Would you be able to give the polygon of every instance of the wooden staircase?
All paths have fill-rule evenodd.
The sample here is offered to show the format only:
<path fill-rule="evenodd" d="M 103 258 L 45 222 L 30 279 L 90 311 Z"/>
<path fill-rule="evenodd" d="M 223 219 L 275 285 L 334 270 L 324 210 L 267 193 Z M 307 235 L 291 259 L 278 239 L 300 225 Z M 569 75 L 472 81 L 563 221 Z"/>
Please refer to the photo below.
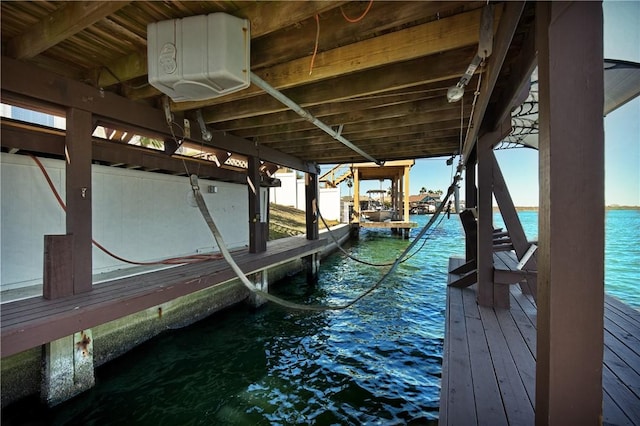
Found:
<path fill-rule="evenodd" d="M 351 178 L 352 176 L 351 164 L 338 164 L 328 171 L 321 176 L 320 175 L 319 182 L 324 183 L 326 188 L 335 188 L 341 183 L 347 179 Z"/>

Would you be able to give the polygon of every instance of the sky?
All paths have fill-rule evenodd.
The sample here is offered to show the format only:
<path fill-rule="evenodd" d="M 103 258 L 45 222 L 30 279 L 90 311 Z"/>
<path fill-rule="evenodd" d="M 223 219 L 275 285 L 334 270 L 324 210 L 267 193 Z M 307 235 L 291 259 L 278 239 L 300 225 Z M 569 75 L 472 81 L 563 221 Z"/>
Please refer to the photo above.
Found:
<path fill-rule="evenodd" d="M 631 205 L 640 206 L 640 96 L 605 116 L 605 205 Z M 604 17 L 604 58 L 640 62 L 640 1 L 605 1 L 603 5 Z M 526 148 L 496 150 L 496 156 L 506 182 L 516 206 L 538 206 L 538 151 Z M 452 180 L 452 167 L 446 165 L 446 158 L 418 159 L 410 174 L 410 195 L 418 195 L 421 188 L 446 191 Z M 363 195 L 368 189 L 380 189 L 380 181 L 362 182 L 360 191 Z M 385 190 L 390 186 L 390 182 L 383 182 Z M 344 196 L 348 188 L 342 184 Z M 461 198 L 464 199 L 464 190 L 460 189 Z M 453 162 L 456 166 L 458 158 Z"/>

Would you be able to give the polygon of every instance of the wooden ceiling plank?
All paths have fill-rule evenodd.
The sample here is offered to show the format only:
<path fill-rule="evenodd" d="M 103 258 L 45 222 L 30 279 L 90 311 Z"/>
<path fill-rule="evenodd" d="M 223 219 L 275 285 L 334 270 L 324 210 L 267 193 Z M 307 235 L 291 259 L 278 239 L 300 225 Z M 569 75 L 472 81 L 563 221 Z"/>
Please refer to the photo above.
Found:
<path fill-rule="evenodd" d="M 309 107 L 308 111 L 317 117 L 326 117 L 351 112 L 359 112 L 374 108 L 381 108 L 396 105 L 400 103 L 416 101 L 432 98 L 433 92 L 420 92 L 401 95 L 397 95 L 389 97 L 383 100 L 376 99 L 348 100 Z M 258 116 L 218 123 L 216 125 L 217 129 L 227 131 L 255 129 L 265 127 L 269 127 L 280 124 L 290 123 L 304 120 L 292 111 L 285 111 L 283 112 Z"/>
<path fill-rule="evenodd" d="M 307 19 L 332 8 L 337 7 L 346 2 L 335 2 L 319 1 L 303 2 L 294 1 L 279 3 L 278 13 L 273 13 L 273 2 L 255 2 L 244 8 L 238 10 L 234 15 L 248 19 L 251 24 L 251 37 L 256 38 L 270 33 L 276 30 Z M 101 74 L 98 84 L 102 87 L 107 87 L 120 82 L 147 75 L 147 52 L 135 52 L 119 59 L 108 65 L 110 69 L 117 70 L 118 80 L 108 74 Z"/>
<path fill-rule="evenodd" d="M 351 135 L 354 140 L 367 139 L 372 140 L 381 137 L 385 137 L 391 134 L 408 134 L 425 132 L 425 133 L 444 130 L 453 130 L 460 131 L 460 122 L 459 118 L 451 120 L 446 120 L 430 123 L 422 123 L 413 125 L 409 125 L 398 128 L 396 131 L 392 133 L 393 129 L 394 128 L 388 129 L 384 132 L 377 129 L 371 129 Z"/>
<path fill-rule="evenodd" d="M 250 20 L 251 24 L 251 38 L 258 38 L 310 18 L 316 15 L 341 6 L 349 1 L 287 1 L 279 3 L 277 13 L 274 13 L 273 2 L 250 2 L 249 6 L 239 9 L 234 15 Z"/>
<path fill-rule="evenodd" d="M 285 90 L 284 94 L 305 108 L 318 104 L 334 102 L 359 96 L 366 96 L 399 89 L 433 83 L 434 88 L 447 87 L 437 82 L 459 78 L 476 51 L 475 47 L 463 49 L 430 56 L 407 62 L 397 63 L 367 71 L 338 77 L 330 81 L 320 82 Z M 213 123 L 235 119 L 251 117 L 288 110 L 280 102 L 274 99 L 270 95 L 264 94 L 258 97 L 220 104 L 203 110 L 204 119 L 208 123 Z"/>
<path fill-rule="evenodd" d="M 375 119 L 396 117 L 401 115 L 421 113 L 441 109 L 451 108 L 451 104 L 447 102 L 444 89 L 435 91 L 410 91 L 406 93 L 385 97 L 365 98 L 353 100 L 346 100 L 318 105 L 307 108 L 313 115 L 335 125 L 348 124 Z M 293 112 L 288 111 L 277 113 L 218 123 L 214 126 L 219 130 L 230 131 L 242 137 L 250 137 L 267 135 L 281 132 L 285 129 L 290 130 L 296 130 L 311 129 L 313 126 Z M 471 95 L 473 89 L 468 91 Z"/>
<path fill-rule="evenodd" d="M 365 121 L 343 127 L 342 133 L 346 138 L 357 137 L 357 133 L 362 132 L 376 131 L 378 133 L 386 129 L 393 131 L 397 131 L 405 126 L 422 125 L 444 121 L 452 121 L 457 120 L 459 128 L 460 116 L 460 112 L 458 108 L 451 108 L 447 109 L 438 110 L 423 114 L 415 114 L 399 117 Z M 312 138 L 317 135 L 317 131 L 313 129 L 308 130 L 296 131 L 285 131 L 279 134 L 258 137 L 257 140 L 263 143 L 273 142 L 281 140 L 284 138 L 297 139 L 303 139 Z"/>
<path fill-rule="evenodd" d="M 481 13 L 480 9 L 408 28 L 320 53 L 316 57 L 312 75 L 308 74 L 311 56 L 305 57 L 254 72 L 276 89 L 281 90 L 382 66 L 387 66 L 391 63 L 403 62 L 447 51 L 454 50 L 478 43 Z M 251 97 L 263 93 L 257 86 L 252 85 L 245 90 L 214 99 L 202 101 L 172 103 L 172 109 L 178 111 L 201 108 L 208 105 Z M 499 21 L 502 7 L 495 6 L 495 22 Z M 459 75 L 464 71 L 456 70 Z"/>
<path fill-rule="evenodd" d="M 98 86 L 103 88 L 117 83 L 125 82 L 134 78 L 146 75 L 147 69 L 147 51 L 143 50 L 121 57 L 114 61 L 95 70 L 98 76 Z M 162 93 L 154 89 L 151 95 L 158 95 Z"/>
<path fill-rule="evenodd" d="M 443 141 L 447 142 L 454 141 L 459 141 L 459 132 L 454 129 L 437 132 L 397 135 L 377 139 L 374 144 L 366 145 L 367 141 L 362 141 L 362 146 L 370 146 L 370 148 L 379 150 L 383 148 L 388 149 L 395 149 L 400 144 L 412 144 L 412 146 L 431 146 Z M 330 150 L 336 147 L 335 142 L 326 138 L 321 141 L 289 141 L 278 143 L 268 144 L 269 147 L 290 152 L 309 151 L 315 151 L 320 153 L 326 150 L 328 155 Z"/>
<path fill-rule="evenodd" d="M 9 56 L 19 59 L 27 59 L 32 58 L 69 37 L 83 30 L 98 21 L 127 5 L 128 1 L 107 2 L 85 1 L 83 2 L 65 2 L 62 7 L 40 21 L 37 25 L 31 26 L 28 31 L 10 40 L 7 47 Z"/>
<path fill-rule="evenodd" d="M 351 111 L 347 110 L 351 103 L 347 103 L 344 107 L 347 112 L 330 114 L 313 115 L 318 118 L 322 117 L 324 122 L 336 126 L 341 125 L 345 126 L 367 121 L 394 118 L 411 114 L 419 114 L 451 108 L 451 106 L 443 96 L 439 98 L 396 104 L 388 106 L 378 107 L 367 109 L 354 109 Z M 308 130 L 314 128 L 313 124 L 305 120 L 300 120 L 293 122 L 289 122 L 281 124 L 274 123 L 275 125 L 256 128 L 244 129 L 236 129 L 233 133 L 242 137 L 254 137 L 293 131 Z"/>
<path fill-rule="evenodd" d="M 463 145 L 463 161 L 466 163 L 477 138 L 492 94 L 518 24 L 524 7 L 524 2 L 507 2 L 503 16 L 499 23 L 492 54 L 488 59 L 487 70 L 474 111 L 472 119 L 472 123 Z"/>
<path fill-rule="evenodd" d="M 360 16 L 368 5 L 361 2 L 351 2 L 340 8 L 336 8 L 320 16 L 320 36 L 318 48 L 320 52 L 345 44 L 344 40 L 361 40 L 378 35 L 385 31 L 412 23 L 441 19 L 455 11 L 459 13 L 465 10 L 471 10 L 482 6 L 483 2 L 439 1 L 422 2 L 410 1 L 396 2 L 382 1 L 374 3 L 367 13 L 366 18 L 356 23 L 347 23 L 342 14 L 341 8 L 347 16 Z M 317 26 L 315 20 L 310 19 L 269 36 L 252 40 L 251 63 L 254 70 L 293 60 L 312 53 L 316 36 Z"/>

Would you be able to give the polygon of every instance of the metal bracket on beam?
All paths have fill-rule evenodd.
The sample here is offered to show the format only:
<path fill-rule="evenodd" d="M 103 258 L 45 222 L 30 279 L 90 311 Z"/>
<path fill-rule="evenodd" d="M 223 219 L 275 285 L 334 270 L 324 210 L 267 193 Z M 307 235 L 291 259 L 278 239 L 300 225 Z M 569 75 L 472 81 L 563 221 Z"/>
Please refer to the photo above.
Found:
<path fill-rule="evenodd" d="M 208 142 L 212 141 L 212 134 L 207 128 L 203 117 L 202 112 L 199 108 L 196 112 L 197 121 L 200 127 L 201 132 L 202 136 L 202 139 Z"/>
<path fill-rule="evenodd" d="M 493 5 L 486 5 L 484 8 L 482 13 L 478 51 L 477 55 L 484 60 L 491 56 L 493 47 L 493 34 L 494 10 Z"/>
<path fill-rule="evenodd" d="M 184 126 L 184 138 L 189 139 L 191 138 L 191 130 L 190 123 L 189 119 L 185 118 L 184 118 L 183 122 Z"/>
<path fill-rule="evenodd" d="M 168 96 L 163 96 L 162 100 L 163 108 L 165 114 L 165 118 L 168 125 L 171 126 L 173 121 L 173 116 L 170 108 L 170 104 Z"/>

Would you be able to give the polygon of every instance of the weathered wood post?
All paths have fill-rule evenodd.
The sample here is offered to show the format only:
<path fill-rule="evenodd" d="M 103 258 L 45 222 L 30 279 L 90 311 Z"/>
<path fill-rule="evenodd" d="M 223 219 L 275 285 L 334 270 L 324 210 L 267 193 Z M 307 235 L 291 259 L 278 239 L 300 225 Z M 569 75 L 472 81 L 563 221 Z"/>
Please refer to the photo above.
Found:
<path fill-rule="evenodd" d="M 249 253 L 258 253 L 266 251 L 268 232 L 267 224 L 261 215 L 260 170 L 260 161 L 258 157 L 254 156 L 248 156 L 248 163 L 247 176 L 248 192 L 249 214 Z"/>
<path fill-rule="evenodd" d="M 496 289 L 493 280 L 493 223 L 492 196 L 493 172 L 491 158 L 493 145 L 495 141 L 495 134 L 485 134 L 479 140 L 477 146 L 478 176 L 477 217 L 477 252 L 476 256 L 477 262 L 478 281 L 477 300 L 481 306 L 494 306 L 494 293 Z"/>
<path fill-rule="evenodd" d="M 318 173 L 305 173 L 306 229 L 306 235 L 308 240 L 317 240 L 319 237 L 318 212 Z M 304 258 L 303 260 L 307 274 L 307 278 L 308 282 L 313 283 L 317 282 L 320 261 L 318 252 Z"/>
<path fill-rule="evenodd" d="M 476 175 L 477 153 L 477 145 L 474 145 L 466 164 L 465 173 L 465 208 L 471 209 L 472 208 L 477 208 L 477 196 Z M 477 235 L 471 241 L 468 235 L 467 237 L 465 247 L 465 256 L 466 262 L 476 258 L 477 252 Z"/>
<path fill-rule="evenodd" d="M 266 269 L 253 274 L 252 274 L 250 278 L 253 283 L 255 287 L 262 291 L 267 292 L 269 291 L 268 272 Z M 251 292 L 247 302 L 251 307 L 256 308 L 262 306 L 268 301 L 263 297 L 255 293 Z"/>
<path fill-rule="evenodd" d="M 602 423 L 602 397 L 604 282 L 604 141 L 603 118 L 604 91 L 603 86 L 603 15 L 601 2 L 539 2 L 536 11 L 536 38 L 538 54 L 539 99 L 539 166 L 540 190 L 538 268 L 536 394 L 536 425 L 597 425 Z"/>
<path fill-rule="evenodd" d="M 91 138 L 93 131 L 92 113 L 71 107 L 67 112 L 65 145 L 66 163 L 66 222 L 67 236 L 46 236 L 45 241 L 45 257 L 43 291 L 43 296 L 51 299 L 91 291 L 92 286 L 92 210 L 91 165 L 92 161 Z M 41 398 L 50 406 L 58 404 L 95 385 L 93 362 L 93 347 L 91 330 L 84 330 L 74 334 L 44 345 L 42 369 Z M 57 248 L 62 248 L 66 253 L 53 253 Z M 60 261 L 66 265 L 55 265 Z M 59 267 L 68 268 L 60 272 Z"/>

